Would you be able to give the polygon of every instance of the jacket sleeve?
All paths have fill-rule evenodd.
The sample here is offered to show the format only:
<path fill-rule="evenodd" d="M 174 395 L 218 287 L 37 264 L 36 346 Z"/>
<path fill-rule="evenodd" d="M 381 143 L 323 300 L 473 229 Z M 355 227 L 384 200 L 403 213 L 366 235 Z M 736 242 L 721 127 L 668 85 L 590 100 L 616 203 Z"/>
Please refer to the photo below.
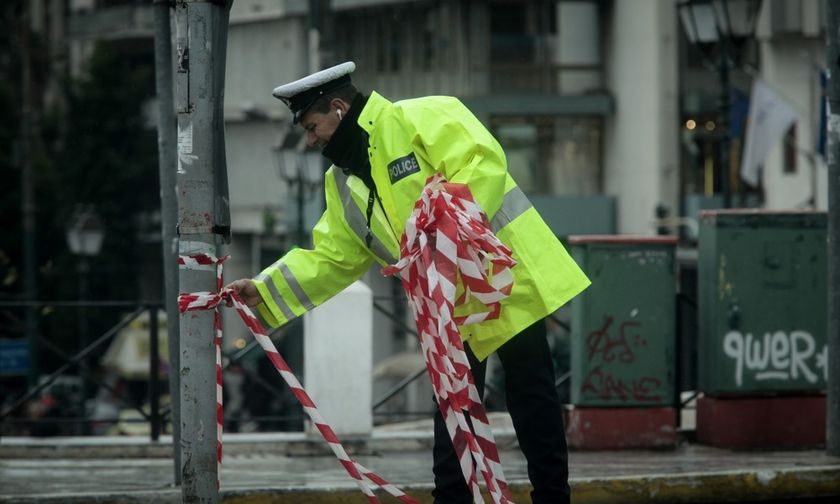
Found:
<path fill-rule="evenodd" d="M 335 178 L 330 171 L 325 176 L 325 187 L 327 208 L 313 229 L 313 249 L 293 249 L 253 279 L 263 301 L 257 306 L 258 316 L 263 323 L 271 327 L 281 326 L 319 305 L 340 292 L 363 275 L 374 261 L 371 254 L 351 231 L 345 219 L 342 205 L 338 195 Z"/>
<path fill-rule="evenodd" d="M 413 146 L 418 155 L 426 156 L 426 161 L 451 182 L 467 184 L 479 205 L 491 219 L 500 207 L 504 196 L 507 173 L 507 165 L 504 151 L 496 140 L 478 119 L 458 99 L 434 97 L 430 99 L 442 101 L 431 107 L 421 107 L 408 113 L 416 130 L 413 141 Z"/>

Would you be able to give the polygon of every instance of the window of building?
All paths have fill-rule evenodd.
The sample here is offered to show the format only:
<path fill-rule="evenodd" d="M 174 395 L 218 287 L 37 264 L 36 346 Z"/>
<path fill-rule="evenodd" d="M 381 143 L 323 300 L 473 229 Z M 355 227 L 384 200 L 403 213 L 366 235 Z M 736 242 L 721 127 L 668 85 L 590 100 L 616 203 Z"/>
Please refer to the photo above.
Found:
<path fill-rule="evenodd" d="M 489 55 L 490 89 L 494 92 L 513 93 L 532 92 L 567 93 L 573 94 L 597 90 L 603 88 L 601 44 L 601 8 L 599 3 L 582 1 L 572 2 L 540 1 L 529 2 L 497 0 L 488 3 L 490 48 Z"/>
<path fill-rule="evenodd" d="M 509 171 L 523 191 L 529 194 L 583 196 L 595 195 L 601 192 L 602 136 L 602 119 L 591 117 L 563 117 L 548 117 L 494 118 L 491 122 L 492 131 L 505 150 Z"/>
<path fill-rule="evenodd" d="M 373 42 L 375 46 L 376 56 L 376 70 L 384 73 L 399 72 L 401 68 L 401 62 L 404 57 L 403 52 L 403 37 L 402 28 L 405 18 L 396 10 L 389 10 L 376 17 Z M 351 30 L 348 36 L 353 37 L 355 33 Z M 353 59 L 359 59 L 355 55 Z M 358 19 L 363 23 L 363 19 Z"/>
<path fill-rule="evenodd" d="M 498 124 L 493 128 L 495 136 L 505 151 L 509 172 L 523 191 L 527 193 L 536 193 L 542 184 L 540 167 L 538 165 L 538 156 L 539 146 L 537 125 L 527 122 L 510 122 L 506 121 Z"/>
<path fill-rule="evenodd" d="M 532 63 L 534 59 L 535 39 L 529 28 L 528 10 L 529 5 L 517 2 L 491 2 L 490 7 L 490 29 L 491 37 L 490 58 L 493 63 Z"/>

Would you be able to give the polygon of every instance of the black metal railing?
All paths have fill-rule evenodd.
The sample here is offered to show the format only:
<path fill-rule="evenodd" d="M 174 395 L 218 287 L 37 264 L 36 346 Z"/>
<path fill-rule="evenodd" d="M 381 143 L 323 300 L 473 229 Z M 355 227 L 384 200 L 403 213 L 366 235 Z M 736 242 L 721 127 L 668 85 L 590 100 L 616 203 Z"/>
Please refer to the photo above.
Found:
<path fill-rule="evenodd" d="M 0 309 L 85 308 L 130 308 L 132 311 L 98 337 L 74 353 L 66 351 L 40 334 L 29 335 L 35 340 L 30 348 L 33 352 L 47 351 L 59 359 L 60 364 L 50 373 L 37 379 L 37 384 L 32 385 L 17 397 L 6 396 L 5 404 L 0 407 L 0 433 L 7 436 L 10 432 L 31 431 L 33 426 L 48 424 L 52 426 L 77 426 L 75 433 L 91 434 L 95 425 L 130 423 L 148 423 L 151 441 L 158 441 L 171 417 L 171 406 L 161 404 L 161 397 L 168 392 L 167 381 L 161 375 L 159 314 L 163 307 L 161 302 L 104 301 L 97 302 L 61 301 L 32 301 L 28 302 L 0 302 Z M 149 313 L 148 335 L 149 339 L 149 373 L 146 388 L 148 407 L 133 400 L 102 376 L 95 367 L 89 365 L 89 357 L 113 341 L 120 332 L 128 327 L 144 313 Z M 82 405 L 75 414 L 68 414 L 69 410 L 59 409 L 47 417 L 33 418 L 21 413 L 24 407 L 41 396 L 69 371 L 77 373 L 82 382 L 79 401 Z M 139 418 L 122 418 L 119 413 L 113 418 L 99 418 L 88 413 L 85 404 L 88 399 L 86 390 L 88 383 L 104 388 L 121 407 L 138 414 Z M 275 399 L 286 399 L 286 392 L 247 366 L 240 366 L 241 370 L 258 386 L 264 389 Z M 252 339 L 246 346 L 233 352 L 223 352 L 223 369 L 238 364 L 260 345 Z M 286 336 L 286 327 L 270 332 L 270 337 L 276 341 Z M 242 419 L 226 416 L 226 421 L 235 422 Z M 249 420 L 266 420 L 262 417 L 250 417 Z M 292 414 L 288 418 L 298 418 L 300 414 Z"/>
<path fill-rule="evenodd" d="M 5 404 L 0 411 L 0 433 L 8 435 L 5 426 L 49 422 L 64 425 L 68 424 L 85 425 L 84 433 L 90 433 L 92 424 L 148 423 L 150 440 L 157 441 L 171 419 L 171 406 L 160 404 L 163 392 L 161 371 L 159 321 L 162 304 L 158 302 L 111 301 L 107 302 L 0 302 L 0 308 L 62 307 L 67 308 L 93 307 L 104 308 L 130 308 L 131 312 L 91 342 L 73 354 L 40 335 L 36 335 L 38 348 L 49 352 L 60 359 L 61 364 L 20 395 L 11 399 L 7 395 Z M 89 357 L 111 341 L 124 329 L 144 313 L 149 314 L 149 371 L 147 387 L 148 406 L 134 401 L 85 364 Z M 36 419 L 13 415 L 44 391 L 69 370 L 77 370 L 84 383 L 96 384 L 106 390 L 124 407 L 139 414 L 138 418 L 92 418 L 83 409 L 79 415 L 55 415 L 47 419 Z M 273 400 L 287 401 L 289 393 L 281 381 L 266 377 L 247 365 L 239 365 L 260 345 L 252 339 L 243 348 L 223 353 L 223 369 L 238 366 L 251 380 L 252 384 L 266 391 Z M 374 416 L 390 418 L 420 416 L 420 412 L 402 411 L 376 412 L 427 372 L 424 365 L 404 377 L 371 403 Z M 302 411 L 285 409 L 261 415 L 241 416 L 233 412 L 225 415 L 226 423 L 237 424 L 245 420 L 260 422 L 289 421 L 300 422 L 303 418 Z M 387 301 L 397 299 L 393 297 L 376 297 L 373 303 L 373 309 L 392 322 L 397 330 L 417 337 L 417 331 L 404 320 L 404 314 L 389 310 Z M 283 340 L 289 332 L 291 326 L 285 326 L 270 333 L 270 337 L 276 343 Z M 548 318 L 567 335 L 572 331 L 566 321 L 553 314 Z M 504 393 L 489 379 L 485 385 L 487 392 L 485 400 Z M 572 372 L 567 369 L 558 373 L 555 384 L 558 388 L 568 383 Z M 684 409 L 692 398 L 680 401 L 678 389 L 674 402 L 678 409 Z"/>
<path fill-rule="evenodd" d="M 38 379 L 38 383 L 32 386 L 19 397 L 11 400 L 11 404 L 0 411 L 0 425 L 46 423 L 83 425 L 82 433 L 89 433 L 92 423 L 108 423 L 126 421 L 118 418 L 93 419 L 88 417 L 84 404 L 87 399 L 86 384 L 93 383 L 103 387 L 123 403 L 139 413 L 144 421 L 149 422 L 151 439 L 156 442 L 161 435 L 162 417 L 160 411 L 160 364 L 158 344 L 158 313 L 162 306 L 160 302 L 108 301 L 92 302 L 70 301 L 0 302 L 0 308 L 78 308 L 133 308 L 132 312 L 74 354 L 70 354 L 39 334 L 33 336 L 36 340 L 30 349 L 36 352 L 43 348 L 57 356 L 63 363 L 49 374 Z M 119 332 L 127 327 L 145 312 L 149 312 L 150 337 L 148 395 L 150 405 L 148 413 L 139 405 L 122 397 L 114 387 L 87 366 L 87 358 L 104 345 L 112 341 Z M 49 418 L 41 419 L 13 417 L 21 408 L 47 390 L 62 376 L 69 370 L 75 368 L 82 380 L 80 396 L 81 407 L 78 416 L 66 416 L 60 411 Z"/>

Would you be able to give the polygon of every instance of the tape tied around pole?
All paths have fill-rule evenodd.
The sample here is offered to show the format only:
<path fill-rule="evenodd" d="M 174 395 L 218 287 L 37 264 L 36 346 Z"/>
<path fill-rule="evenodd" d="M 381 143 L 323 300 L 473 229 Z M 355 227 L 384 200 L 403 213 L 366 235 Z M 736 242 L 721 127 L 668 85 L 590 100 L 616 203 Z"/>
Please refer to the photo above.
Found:
<path fill-rule="evenodd" d="M 382 269 L 384 275 L 399 275 L 414 315 L 422 350 L 438 404 L 457 455 L 464 477 L 476 503 L 483 503 L 477 473 L 481 474 L 494 503 L 505 504 L 512 501 L 488 419 L 471 373 L 458 326 L 477 323 L 498 318 L 501 310 L 501 301 L 510 295 L 513 285 L 512 269 L 516 264 L 511 251 L 492 232 L 486 215 L 475 201 L 466 185 L 449 183 L 440 173 L 428 178 L 421 196 L 407 222 L 400 246 L 400 260 L 395 264 Z M 455 309 L 465 305 L 473 297 L 488 310 L 460 316 L 455 316 Z M 463 294 L 455 298 L 459 280 L 463 288 Z"/>
<path fill-rule="evenodd" d="M 417 504 L 417 501 L 389 482 L 351 458 L 348 454 L 330 425 L 323 419 L 314 402 L 300 383 L 272 342 L 265 329 L 249 308 L 233 289 L 223 287 L 222 264 L 229 256 L 218 259 L 211 254 L 202 253 L 190 255 L 181 255 L 178 259 L 181 268 L 196 269 L 203 269 L 210 265 L 215 265 L 217 278 L 217 292 L 183 293 L 179 295 L 178 302 L 180 312 L 207 310 L 215 311 L 216 378 L 217 420 L 217 475 L 220 474 L 222 458 L 222 436 L 223 426 L 221 344 L 222 336 L 219 306 L 231 303 L 268 358 L 302 405 L 304 410 L 310 418 L 341 464 L 357 485 L 370 503 L 378 504 L 379 502 L 368 481 L 389 493 L 401 502 L 408 504 Z M 217 488 L 221 485 L 217 478 Z"/>

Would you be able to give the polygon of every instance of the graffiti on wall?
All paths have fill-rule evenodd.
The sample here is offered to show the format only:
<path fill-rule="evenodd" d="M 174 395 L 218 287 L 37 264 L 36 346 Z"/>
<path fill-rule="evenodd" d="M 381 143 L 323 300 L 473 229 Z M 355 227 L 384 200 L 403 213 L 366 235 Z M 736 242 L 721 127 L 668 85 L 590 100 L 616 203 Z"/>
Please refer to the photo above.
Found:
<path fill-rule="evenodd" d="M 647 374 L 636 364 L 636 352 L 647 347 L 647 340 L 643 337 L 642 324 L 634 320 L 626 320 L 616 323 L 614 316 L 605 316 L 603 325 L 588 335 L 585 342 L 586 346 L 587 372 L 581 386 L 581 393 L 586 396 L 606 400 L 620 401 L 631 400 L 655 403 L 664 402 L 663 383 L 661 379 Z"/>
<path fill-rule="evenodd" d="M 723 349 L 725 354 L 735 361 L 735 385 L 741 387 L 746 373 L 756 381 L 776 380 L 791 381 L 803 379 L 812 384 L 816 384 L 820 379 L 827 382 L 828 372 L 827 360 L 828 352 L 827 344 L 819 350 L 813 335 L 801 330 L 767 332 L 757 338 L 752 334 L 733 330 L 728 332 L 723 339 Z"/>

